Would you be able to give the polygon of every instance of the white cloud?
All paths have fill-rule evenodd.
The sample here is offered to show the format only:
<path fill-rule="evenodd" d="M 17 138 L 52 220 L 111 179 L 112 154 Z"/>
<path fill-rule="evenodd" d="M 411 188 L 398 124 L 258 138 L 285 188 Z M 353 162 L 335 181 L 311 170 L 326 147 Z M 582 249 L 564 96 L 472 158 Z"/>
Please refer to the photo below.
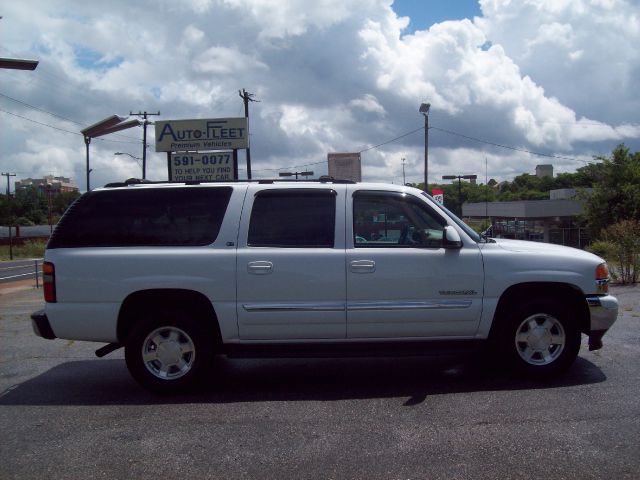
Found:
<path fill-rule="evenodd" d="M 401 37 L 398 25 L 369 22 L 359 33 L 368 46 L 366 57 L 374 62 L 372 68 L 376 73 L 379 89 L 397 92 L 408 99 L 417 97 L 429 99 L 435 109 L 444 110 L 452 116 L 466 115 L 477 107 L 491 108 L 517 128 L 524 140 L 536 147 L 571 149 L 575 141 L 621 140 L 637 137 L 638 124 L 623 129 L 603 124 L 601 128 L 576 128 L 576 112 L 550 95 L 529 76 L 522 74 L 521 70 L 500 44 L 495 43 L 486 51 L 480 48 L 488 39 L 479 27 L 467 20 L 457 22 L 447 22 L 432 26 L 429 30 Z M 562 47 L 570 50 L 572 60 L 578 60 L 583 54 L 569 49 L 574 48 L 573 27 L 567 24 L 552 23 L 539 26 L 535 37 L 524 44 L 529 52 L 542 45 L 548 48 Z M 584 117 L 583 123 L 594 121 Z M 494 4 L 497 11 L 502 11 Z"/>
<path fill-rule="evenodd" d="M 226 75 L 248 70 L 269 70 L 267 65 L 249 56 L 234 48 L 230 48 L 219 46 L 214 46 L 197 56 L 193 61 L 193 69 L 197 72 Z"/>
<path fill-rule="evenodd" d="M 178 48 L 181 53 L 185 54 L 189 54 L 190 50 L 194 48 L 199 48 L 206 39 L 206 35 L 202 30 L 191 24 L 185 28 L 183 32 L 181 41 Z"/>
<path fill-rule="evenodd" d="M 373 95 L 369 94 L 366 94 L 361 97 L 350 101 L 349 105 L 355 108 L 359 108 L 367 112 L 373 113 L 381 116 L 385 116 L 386 112 L 383 106 L 379 102 L 377 98 Z"/>
<path fill-rule="evenodd" d="M 390 0 L 186 0 L 163 2 L 114 0 L 105 4 L 34 0 L 27 6 L 19 2 L 8 3 L 3 12 L 3 54 L 38 58 L 42 61 L 35 72 L 0 72 L 4 95 L 79 122 L 66 122 L 2 97 L 0 108 L 75 132 L 103 117 L 142 110 L 162 112 L 162 118 L 236 117 L 245 113 L 237 90 L 247 88 L 260 102 L 250 103 L 253 170 L 269 177 L 280 168 L 301 165 L 320 173 L 329 151 L 358 151 L 400 136 L 397 141 L 363 152 L 364 179 L 401 182 L 401 158 L 405 158 L 406 181 L 421 181 L 423 174 L 422 116 L 416 111 L 421 102 L 430 102 L 430 179 L 446 173 L 481 173 L 488 157 L 489 176 L 500 180 L 551 162 L 566 169 L 582 166 L 581 162 L 545 158 L 481 143 L 473 139 L 572 158 L 589 159 L 591 154 L 606 154 L 621 140 L 640 150 L 637 87 L 640 77 L 640 23 L 636 6 L 624 0 L 482 1 L 483 18 L 434 24 L 427 30 L 405 35 L 409 19 L 396 17 Z M 0 165 L 3 170 L 24 172 L 26 177 L 48 172 L 72 177 L 84 185 L 84 144 L 81 138 L 2 113 L 4 138 L 8 139 Z M 141 167 L 128 157 L 113 157 L 115 150 L 141 155 L 141 130 L 135 129 L 91 143 L 94 186 L 137 175 Z M 166 179 L 166 155 L 148 149 L 148 169 L 151 178 Z"/>
<path fill-rule="evenodd" d="M 295 37 L 305 34 L 309 28 L 325 29 L 339 23 L 352 15 L 354 9 L 365 9 L 377 3 L 372 0 L 316 0 L 312 2 L 305 0 L 220 0 L 220 3 L 250 13 L 261 26 L 259 35 L 260 39 L 280 39 L 291 36 Z"/>
<path fill-rule="evenodd" d="M 489 40 L 502 46 L 505 52 L 520 68 L 522 72 L 544 87 L 545 91 L 576 112 L 578 116 L 586 116 L 611 123 L 636 121 L 640 101 L 632 86 L 637 83 L 640 61 L 640 10 L 636 0 L 532 0 L 525 2 L 510 2 L 499 0 L 480 0 L 483 16 L 475 22 Z"/>
<path fill-rule="evenodd" d="M 555 45 L 567 49 L 572 47 L 574 39 L 573 31 L 571 25 L 554 22 L 549 24 L 544 24 L 539 26 L 537 35 L 534 39 L 527 41 L 526 45 L 529 50 L 539 45 L 542 46 L 547 45 L 551 47 Z"/>

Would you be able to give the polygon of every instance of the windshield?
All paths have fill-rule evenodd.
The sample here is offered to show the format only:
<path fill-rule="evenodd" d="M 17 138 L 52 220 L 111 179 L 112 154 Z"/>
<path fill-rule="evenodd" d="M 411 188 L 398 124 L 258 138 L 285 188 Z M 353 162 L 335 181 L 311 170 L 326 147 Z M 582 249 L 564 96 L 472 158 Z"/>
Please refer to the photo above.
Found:
<path fill-rule="evenodd" d="M 422 191 L 422 195 L 423 195 L 433 201 L 434 204 L 445 212 L 458 226 L 464 230 L 467 235 L 477 242 L 484 242 L 482 236 L 477 233 L 443 205 L 435 201 L 433 197 Z"/>

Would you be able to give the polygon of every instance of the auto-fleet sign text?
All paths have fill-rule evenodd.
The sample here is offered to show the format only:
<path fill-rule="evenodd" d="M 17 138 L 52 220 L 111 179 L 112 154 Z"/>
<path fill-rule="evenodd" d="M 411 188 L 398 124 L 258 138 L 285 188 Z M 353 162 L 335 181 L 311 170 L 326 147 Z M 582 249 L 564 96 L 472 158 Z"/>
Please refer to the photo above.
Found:
<path fill-rule="evenodd" d="M 159 121 L 155 122 L 156 146 L 156 151 L 176 152 L 182 151 L 217 150 L 244 149 L 248 147 L 248 131 L 246 118 L 239 118 L 206 119 L 188 120 L 177 120 Z"/>

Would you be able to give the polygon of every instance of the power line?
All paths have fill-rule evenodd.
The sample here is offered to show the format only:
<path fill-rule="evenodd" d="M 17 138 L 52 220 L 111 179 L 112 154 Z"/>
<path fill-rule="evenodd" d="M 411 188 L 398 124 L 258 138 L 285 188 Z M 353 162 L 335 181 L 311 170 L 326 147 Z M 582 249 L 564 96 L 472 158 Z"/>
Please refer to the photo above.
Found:
<path fill-rule="evenodd" d="M 58 127 L 52 125 L 37 121 L 27 117 L 10 112 L 0 108 L 0 112 L 2 112 L 31 122 L 36 124 L 57 130 L 66 133 L 82 136 L 80 132 L 71 131 Z M 139 141 L 130 141 L 114 140 L 98 138 L 96 140 L 108 142 L 130 144 L 137 144 Z"/>
<path fill-rule="evenodd" d="M 573 157 L 569 157 L 557 155 L 541 153 L 497 143 L 469 136 L 452 131 L 432 126 L 428 129 L 432 129 L 470 140 L 498 147 L 512 150 L 527 153 L 532 155 L 541 156 L 549 158 L 562 159 L 581 162 L 589 164 L 589 161 L 584 160 Z M 362 153 L 388 144 L 396 141 L 413 134 L 419 131 L 423 131 L 425 127 L 421 127 L 389 140 L 373 146 L 361 150 L 357 153 Z"/>
<path fill-rule="evenodd" d="M 67 130 L 57 127 L 41 122 L 22 116 L 5 110 L 0 108 L 0 112 L 2 112 L 34 123 L 54 129 L 60 131 L 71 134 L 76 135 L 82 136 L 82 134 L 78 132 L 75 132 Z"/>
<path fill-rule="evenodd" d="M 64 117 L 34 106 L 27 103 L 11 97 L 5 94 L 1 93 L 0 92 L 0 96 L 27 107 L 47 114 L 54 117 L 70 122 L 75 124 L 80 125 L 79 123 L 75 121 L 68 118 Z"/>
<path fill-rule="evenodd" d="M 421 127 L 415 130 L 409 132 L 397 137 L 379 144 L 363 149 L 356 153 L 362 153 L 379 147 L 396 141 L 410 135 L 415 133 L 424 129 L 425 128 L 421 126 Z"/>
<path fill-rule="evenodd" d="M 498 147 L 545 157 L 550 158 L 562 159 L 586 163 L 590 163 L 588 161 L 579 159 L 574 157 L 568 157 L 537 152 L 527 150 L 500 144 L 480 139 L 437 127 L 430 126 L 429 128 L 432 129 L 478 142 Z M 423 131 L 425 127 L 421 126 L 421 127 L 384 142 L 361 150 L 357 153 L 362 153 L 389 144 L 413 134 L 419 131 Z M 269 169 L 260 169 L 256 171 L 276 171 L 286 169 L 300 168 L 327 163 L 323 161 L 319 162 Z"/>
<path fill-rule="evenodd" d="M 79 126 L 84 126 L 76 121 L 48 111 L 38 107 L 32 105 L 20 100 L 14 98 L 0 92 L 0 96 L 17 103 L 24 106 L 32 109 L 69 122 L 75 124 Z M 120 134 L 114 134 L 124 138 L 128 138 L 133 140 L 137 140 L 133 137 Z"/>
<path fill-rule="evenodd" d="M 452 135 L 461 137 L 470 140 L 498 147 L 530 154 L 549 158 L 562 159 L 574 161 L 579 161 L 585 163 L 589 163 L 588 161 L 580 159 L 573 157 L 567 157 L 558 155 L 548 154 L 537 152 L 496 143 L 480 139 L 444 129 L 436 127 L 431 127 L 432 129 L 440 131 Z"/>

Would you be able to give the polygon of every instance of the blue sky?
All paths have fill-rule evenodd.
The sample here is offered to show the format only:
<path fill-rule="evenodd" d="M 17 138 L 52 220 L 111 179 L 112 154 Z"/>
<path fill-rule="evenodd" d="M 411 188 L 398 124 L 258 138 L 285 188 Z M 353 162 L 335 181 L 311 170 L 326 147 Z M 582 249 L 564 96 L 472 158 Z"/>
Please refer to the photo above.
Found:
<path fill-rule="evenodd" d="M 425 30 L 435 23 L 439 23 L 448 20 L 461 20 L 465 18 L 472 20 L 474 16 L 480 16 L 481 12 L 479 4 L 477 0 L 394 0 L 392 8 L 399 16 L 406 16 L 410 17 L 411 21 L 408 28 L 408 33 L 412 33 L 418 30 Z"/>

